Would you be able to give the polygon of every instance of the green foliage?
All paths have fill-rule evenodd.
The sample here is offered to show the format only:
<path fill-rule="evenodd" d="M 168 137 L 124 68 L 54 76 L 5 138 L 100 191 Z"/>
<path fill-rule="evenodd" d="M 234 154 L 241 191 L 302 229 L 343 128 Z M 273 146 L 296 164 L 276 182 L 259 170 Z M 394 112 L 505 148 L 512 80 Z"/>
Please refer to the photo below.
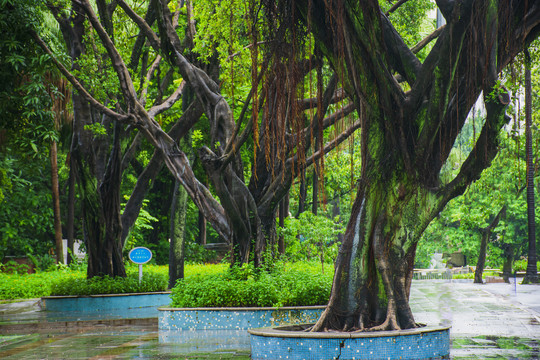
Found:
<path fill-rule="evenodd" d="M 74 279 L 53 284 L 51 295 L 85 295 L 108 294 L 147 292 L 165 291 L 167 288 L 166 278 L 162 276 L 157 276 L 153 274 L 144 274 L 143 279 L 139 285 L 138 274 L 131 274 L 126 278 L 119 277 L 113 278 L 108 276 L 100 277 L 95 277 L 89 280 L 84 278 Z"/>
<path fill-rule="evenodd" d="M 332 274 L 320 274 L 319 266 L 315 263 L 308 263 L 294 264 L 279 262 L 271 271 L 255 270 L 252 265 L 244 265 L 240 267 L 234 267 L 230 270 L 215 274 L 207 274 L 189 277 L 178 281 L 171 294 L 172 301 L 171 306 L 180 307 L 213 307 L 280 306 L 323 305 L 327 303 L 330 294 Z"/>
<path fill-rule="evenodd" d="M 185 249 L 185 261 L 191 263 L 198 264 L 202 264 L 206 263 L 213 262 L 217 259 L 217 254 L 215 251 L 206 249 L 203 246 L 192 241 L 188 241 L 190 242 L 186 242 Z"/>
<path fill-rule="evenodd" d="M 63 271 L 41 272 L 33 274 L 11 274 L 0 272 L 0 300 L 26 299 L 31 298 L 36 298 L 51 295 L 52 284 L 58 282 L 66 281 L 74 277 L 84 278 L 85 273 L 81 271 L 74 271 L 67 269 Z"/>
<path fill-rule="evenodd" d="M 83 295 L 112 294 L 166 291 L 168 283 L 167 275 L 160 271 L 154 271 L 154 269 L 161 269 L 145 266 L 143 272 L 143 278 L 139 285 L 138 272 L 138 268 L 132 267 L 127 269 L 128 276 L 125 278 L 120 277 L 112 278 L 108 276 L 100 277 L 95 277 L 91 279 L 87 279 L 83 276 L 75 276 L 58 280 L 53 282 L 51 288 L 51 295 Z"/>
<path fill-rule="evenodd" d="M 301 213 L 298 219 L 290 217 L 285 219 L 285 226 L 282 228 L 278 226 L 278 234 L 284 237 L 287 252 L 286 254 L 289 259 L 293 261 L 309 261 L 315 258 L 321 259 L 323 263 L 333 263 L 337 254 L 339 248 L 338 235 L 344 232 L 344 224 L 339 222 L 338 219 L 329 219 L 325 216 L 321 215 L 315 215 L 308 211 Z"/>
<path fill-rule="evenodd" d="M 95 137 L 96 136 L 107 135 L 107 131 L 105 127 L 102 124 L 98 123 L 92 123 L 94 124 L 89 124 L 84 126 L 84 129 L 88 131 L 91 131 Z"/>
<path fill-rule="evenodd" d="M 505 257 L 517 259 L 526 254 L 527 216 L 525 193 L 525 158 L 523 133 L 519 128 L 519 123 L 514 123 L 512 127 L 501 133 L 501 144 L 498 156 L 494 160 L 491 166 L 482 173 L 482 177 L 468 188 L 465 194 L 451 201 L 426 230 L 417 249 L 416 267 L 427 267 L 432 254 L 436 252 L 452 253 L 459 250 L 465 254 L 470 265 L 476 264 L 480 247 L 481 229 L 487 227 L 504 205 L 506 212 L 492 232 L 485 265 L 492 268 L 501 268 Z M 469 119 L 455 145 L 441 176 L 445 183 L 454 178 L 463 162 L 472 150 L 471 144 L 478 136 L 484 120 L 478 116 Z M 537 224 L 540 223 L 540 216 L 537 211 Z M 537 237 L 540 236 L 540 230 L 537 226 Z M 536 202 L 540 200 L 537 191 Z M 538 132 L 534 133 L 538 142 Z"/>
<path fill-rule="evenodd" d="M 527 268 L 527 259 L 518 259 L 520 260 L 516 260 L 513 264 L 513 270 L 516 271 L 525 272 Z M 537 264 L 537 270 L 540 271 L 540 261 L 538 261 Z"/>
<path fill-rule="evenodd" d="M 42 53 L 30 36 L 30 30 L 42 31 L 49 39 L 53 38 L 51 29 L 47 29 L 44 19 L 43 2 L 32 0 L 23 0 L 19 1 L 3 1 L 0 5 L 0 30 L 3 35 L 0 40 L 0 128 L 4 130 L 8 144 L 12 145 L 18 152 L 34 157 L 44 156 L 43 147 L 49 145 L 51 141 L 57 138 L 53 125 L 53 114 L 51 110 L 53 98 L 59 96 L 55 86 L 51 82 L 51 75 L 54 71 L 48 56 Z"/>
<path fill-rule="evenodd" d="M 148 203 L 148 199 L 145 199 L 141 208 L 138 216 L 132 228 L 127 237 L 124 247 L 124 252 L 128 252 L 135 247 L 145 245 L 144 240 L 144 234 L 143 230 L 152 230 L 153 228 L 152 223 L 159 221 L 156 217 L 152 216 L 145 208 Z M 122 214 L 126 204 L 126 203 L 121 204 L 122 209 L 121 212 Z M 129 196 L 124 196 L 125 201 L 129 200 Z"/>
<path fill-rule="evenodd" d="M 0 272 L 2 272 L 8 274 L 17 274 L 21 275 L 27 273 L 30 268 L 27 264 L 20 264 L 13 260 L 9 260 L 4 264 L 0 264 Z"/>
<path fill-rule="evenodd" d="M 48 162 L 42 159 L 35 159 L 24 157 L 4 155 L 0 154 L 0 168 L 5 169 L 10 188 L 4 188 L 4 201 L 0 209 L 0 259 L 7 255 L 14 256 L 25 256 L 29 254 L 45 254 L 54 246 L 53 225 L 51 220 L 53 216 L 52 207 L 45 204 L 52 204 L 48 181 L 50 175 Z"/>

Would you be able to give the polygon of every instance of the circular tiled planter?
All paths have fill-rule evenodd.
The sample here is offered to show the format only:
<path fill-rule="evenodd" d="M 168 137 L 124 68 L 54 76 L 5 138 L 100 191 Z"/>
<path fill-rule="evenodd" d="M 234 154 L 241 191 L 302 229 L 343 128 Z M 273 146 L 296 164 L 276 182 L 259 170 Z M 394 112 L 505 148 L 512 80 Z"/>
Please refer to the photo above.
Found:
<path fill-rule="evenodd" d="M 341 332 L 323 332 L 313 333 L 304 331 L 308 326 L 306 325 L 273 328 L 257 329 L 248 330 L 251 336 L 251 359 L 257 360 L 292 359 L 319 360 L 338 359 L 342 360 L 375 359 L 449 359 L 450 348 L 449 327 L 432 327 L 428 326 L 416 329 L 393 331 L 349 333 Z"/>

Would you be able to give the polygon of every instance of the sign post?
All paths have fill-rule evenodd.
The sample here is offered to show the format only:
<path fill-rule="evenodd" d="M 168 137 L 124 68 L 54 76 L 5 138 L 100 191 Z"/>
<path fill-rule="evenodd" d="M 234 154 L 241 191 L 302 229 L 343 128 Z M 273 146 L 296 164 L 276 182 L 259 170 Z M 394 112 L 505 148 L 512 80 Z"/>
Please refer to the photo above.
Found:
<path fill-rule="evenodd" d="M 143 270 L 143 264 L 148 263 L 152 258 L 152 253 L 148 248 L 144 247 L 137 247 L 132 249 L 129 253 L 129 259 L 134 263 L 139 265 L 139 284 L 141 283 Z"/>

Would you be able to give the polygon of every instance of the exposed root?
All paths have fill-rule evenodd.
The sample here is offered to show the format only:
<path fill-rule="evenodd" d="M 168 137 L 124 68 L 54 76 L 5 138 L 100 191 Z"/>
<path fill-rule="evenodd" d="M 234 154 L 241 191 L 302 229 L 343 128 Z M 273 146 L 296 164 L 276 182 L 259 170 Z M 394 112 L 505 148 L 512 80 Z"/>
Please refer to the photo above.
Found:
<path fill-rule="evenodd" d="M 306 329 L 306 331 L 313 332 L 321 332 L 323 329 L 323 327 L 325 331 L 327 327 L 326 324 L 326 320 L 329 312 L 329 308 L 327 307 L 323 312 L 317 321 L 310 329 Z"/>
<path fill-rule="evenodd" d="M 366 331 L 384 331 L 399 330 L 403 329 L 399 326 L 396 316 L 393 312 L 389 312 L 385 320 L 382 324 L 366 329 Z"/>

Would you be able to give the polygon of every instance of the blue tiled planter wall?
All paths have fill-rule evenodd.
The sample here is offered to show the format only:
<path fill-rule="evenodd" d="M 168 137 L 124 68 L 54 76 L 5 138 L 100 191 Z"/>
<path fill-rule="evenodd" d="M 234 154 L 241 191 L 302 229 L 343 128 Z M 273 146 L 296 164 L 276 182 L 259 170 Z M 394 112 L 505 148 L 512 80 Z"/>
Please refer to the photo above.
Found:
<path fill-rule="evenodd" d="M 250 330 L 251 338 L 251 356 L 253 360 L 273 360 L 277 359 L 306 360 L 320 360 L 337 359 L 344 360 L 367 359 L 448 359 L 450 351 L 449 328 L 424 328 L 418 329 L 394 332 L 362 333 L 308 333 L 297 331 L 279 331 L 263 329 Z"/>
<path fill-rule="evenodd" d="M 288 324 L 292 324 L 307 323 L 316 321 L 324 309 L 323 305 L 316 307 L 294 307 L 272 308 L 186 308 L 182 309 L 176 308 L 159 308 L 159 330 L 173 331 L 176 330 L 243 330 L 260 327 L 278 326 Z"/>
<path fill-rule="evenodd" d="M 170 292 L 163 292 L 159 293 L 122 294 L 82 296 L 59 296 L 41 297 L 46 311 L 63 312 L 92 312 L 100 310 L 106 311 L 108 310 L 134 308 L 153 307 L 163 306 L 170 303 Z"/>

